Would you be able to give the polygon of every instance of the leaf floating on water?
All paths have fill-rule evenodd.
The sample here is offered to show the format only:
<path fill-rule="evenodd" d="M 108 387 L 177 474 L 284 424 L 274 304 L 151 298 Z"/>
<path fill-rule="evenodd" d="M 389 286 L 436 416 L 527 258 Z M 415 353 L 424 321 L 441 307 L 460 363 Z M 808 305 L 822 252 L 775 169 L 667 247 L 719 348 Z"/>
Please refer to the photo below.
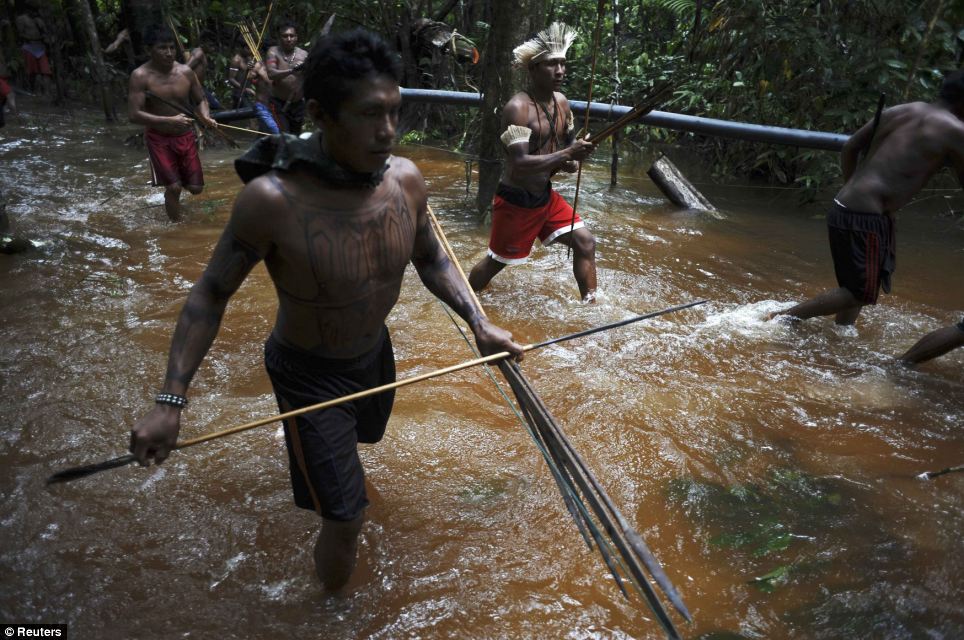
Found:
<path fill-rule="evenodd" d="M 761 591 L 765 593 L 772 593 L 776 587 L 786 583 L 791 569 L 791 565 L 782 565 L 764 575 L 753 578 L 748 583 L 753 585 Z"/>

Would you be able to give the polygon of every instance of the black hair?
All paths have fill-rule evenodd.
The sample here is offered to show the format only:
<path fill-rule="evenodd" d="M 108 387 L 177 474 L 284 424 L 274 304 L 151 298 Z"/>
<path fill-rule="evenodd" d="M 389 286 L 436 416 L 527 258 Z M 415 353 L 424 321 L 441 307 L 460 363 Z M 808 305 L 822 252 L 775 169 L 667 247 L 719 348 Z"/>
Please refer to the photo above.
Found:
<path fill-rule="evenodd" d="M 304 64 L 303 87 L 305 99 L 316 99 L 323 112 L 337 118 L 340 106 L 351 93 L 351 83 L 356 80 L 384 74 L 399 82 L 401 78 L 401 65 L 397 54 L 377 35 L 363 29 L 357 29 L 322 38 L 315 44 Z"/>
<path fill-rule="evenodd" d="M 280 24 L 277 30 L 278 34 L 280 34 L 286 30 L 290 28 L 294 28 L 297 34 L 298 28 L 296 24 L 290 20 L 286 20 Z"/>
<path fill-rule="evenodd" d="M 176 44 L 176 39 L 174 33 L 167 25 L 155 24 L 147 28 L 143 39 L 143 43 L 148 49 L 159 43 L 171 42 Z"/>
<path fill-rule="evenodd" d="M 958 70 L 945 76 L 939 91 L 939 98 L 952 105 L 959 105 L 964 104 L 964 70 Z"/>

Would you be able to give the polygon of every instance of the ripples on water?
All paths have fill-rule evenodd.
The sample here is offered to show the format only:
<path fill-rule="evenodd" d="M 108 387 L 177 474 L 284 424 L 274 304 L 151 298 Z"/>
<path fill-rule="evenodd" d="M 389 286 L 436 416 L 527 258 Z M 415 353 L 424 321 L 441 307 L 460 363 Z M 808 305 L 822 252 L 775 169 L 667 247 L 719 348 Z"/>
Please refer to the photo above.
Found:
<path fill-rule="evenodd" d="M 596 554 L 585 549 L 532 442 L 482 371 L 467 371 L 400 391 L 388 434 L 380 445 L 362 448 L 373 494 L 356 588 L 349 599 L 320 597 L 310 563 L 317 518 L 291 506 L 281 431 L 275 425 L 179 453 L 161 468 L 117 470 L 48 491 L 41 481 L 55 469 L 120 454 L 133 418 L 145 410 L 160 379 L 175 315 L 210 254 L 238 187 L 227 150 L 205 153 L 206 193 L 189 201 L 188 223 L 168 225 L 141 151 L 121 145 L 129 127 L 104 128 L 92 114 L 33 116 L 2 131 L 0 176 L 16 231 L 47 243 L 31 256 L 0 256 L 5 295 L 0 305 L 3 480 L 0 620 L 68 622 L 77 637 L 261 637 L 656 638 L 661 636 L 639 598 L 624 602 Z M 600 304 L 580 305 L 564 250 L 536 249 L 528 266 L 506 269 L 481 297 L 491 316 L 528 343 L 699 298 L 712 301 L 701 307 L 530 353 L 523 367 L 600 480 L 663 562 L 697 620 L 684 637 L 949 638 L 962 636 L 962 478 L 954 475 L 923 483 L 914 474 L 962 463 L 962 349 L 910 373 L 890 364 L 920 335 L 957 319 L 964 304 L 960 223 L 923 203 L 901 215 L 895 294 L 865 312 L 854 331 L 820 319 L 793 327 L 763 321 L 768 313 L 821 290 L 833 282 L 819 208 L 802 209 L 768 192 L 709 189 L 728 219 L 716 220 L 669 208 L 646 179 L 627 174 L 618 188 L 608 188 L 608 167 L 588 170 L 580 202 L 599 240 Z M 247 421 L 276 411 L 261 363 L 261 347 L 273 321 L 274 293 L 261 267 L 231 302 L 224 326 L 193 387 L 183 433 L 188 437 Z M 390 320 L 401 375 L 434 369 L 472 356 L 441 309 L 412 273 Z M 472 220 L 459 158 L 410 148 L 430 185 L 433 205 L 466 269 L 485 253 L 486 232 Z M 572 183 L 558 186 L 570 198 Z"/>

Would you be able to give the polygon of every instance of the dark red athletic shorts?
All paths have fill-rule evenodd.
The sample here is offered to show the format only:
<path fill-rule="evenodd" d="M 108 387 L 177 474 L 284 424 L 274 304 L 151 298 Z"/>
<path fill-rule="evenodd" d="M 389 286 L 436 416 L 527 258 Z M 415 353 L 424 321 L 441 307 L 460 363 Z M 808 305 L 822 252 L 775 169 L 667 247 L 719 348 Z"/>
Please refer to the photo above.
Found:
<path fill-rule="evenodd" d="M 203 173 L 197 149 L 196 138 L 193 129 L 181 135 L 167 135 L 148 128 L 145 132 L 145 143 L 148 150 L 152 172 L 152 178 L 154 186 L 165 186 L 177 183 L 192 186 L 204 186 Z"/>
<path fill-rule="evenodd" d="M 571 228 L 573 209 L 548 183 L 546 193 L 536 197 L 525 190 L 500 183 L 494 199 L 492 226 L 489 243 L 488 255 L 498 262 L 511 265 L 525 262 L 537 237 L 546 246 L 562 235 L 585 226 L 579 216 L 575 216 L 575 225 Z"/>
<path fill-rule="evenodd" d="M 47 54 L 45 53 L 38 57 L 23 49 L 23 54 L 25 62 L 25 70 L 28 76 L 37 74 L 50 76 L 52 74 Z"/>
<path fill-rule="evenodd" d="M 0 102 L 5 102 L 6 97 L 10 94 L 11 88 L 9 84 L 9 77 L 0 76 Z"/>
<path fill-rule="evenodd" d="M 896 265 L 894 224 L 891 215 L 861 212 L 849 209 L 835 200 L 827 218 L 830 246 L 838 285 L 847 289 L 863 304 L 876 304 L 880 288 L 886 293 L 891 292 L 891 277 Z"/>

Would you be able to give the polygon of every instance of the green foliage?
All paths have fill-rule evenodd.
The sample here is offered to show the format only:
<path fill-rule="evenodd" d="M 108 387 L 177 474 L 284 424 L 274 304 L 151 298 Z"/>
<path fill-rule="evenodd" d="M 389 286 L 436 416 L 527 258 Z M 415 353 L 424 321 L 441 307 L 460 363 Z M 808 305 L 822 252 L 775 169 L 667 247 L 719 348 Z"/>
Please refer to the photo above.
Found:
<path fill-rule="evenodd" d="M 620 5 L 623 36 L 618 61 L 621 78 L 621 104 L 632 104 L 656 78 L 667 78 L 675 83 L 674 99 L 663 110 L 761 124 L 850 134 L 872 118 L 880 92 L 887 94 L 887 103 L 934 99 L 944 74 L 959 67 L 964 31 L 958 29 L 964 18 L 964 5 L 947 2 L 929 34 L 928 29 L 938 3 L 889 0 L 821 0 L 817 2 L 732 0 L 704 1 L 699 31 L 693 35 L 695 3 L 691 0 L 645 0 L 641 3 Z M 633 136 L 642 143 L 666 138 L 696 149 L 721 176 L 750 176 L 801 187 L 807 195 L 839 178 L 836 154 L 679 134 L 662 137 L 637 129 Z M 575 15 L 584 38 L 570 68 L 570 96 L 585 96 L 587 91 L 593 7 L 584 0 L 564 0 L 561 15 Z M 612 90 L 613 55 L 599 55 L 594 96 L 604 96 Z M 607 16 L 606 30 L 612 30 L 612 15 Z"/>
<path fill-rule="evenodd" d="M 934 97 L 944 73 L 960 67 L 964 45 L 964 3 L 902 0 L 703 0 L 698 29 L 694 32 L 696 0 L 623 0 L 619 3 L 620 31 L 618 54 L 614 52 L 612 0 L 606 9 L 592 95 L 595 100 L 634 104 L 660 79 L 671 80 L 676 92 L 662 109 L 700 116 L 812 130 L 851 133 L 872 117 L 879 94 L 886 93 L 888 104 Z M 720 177 L 754 177 L 802 188 L 806 195 L 840 179 L 836 154 L 699 136 L 637 126 L 626 131 L 633 144 L 674 143 L 693 148 Z M 335 31 L 360 26 L 376 31 L 405 52 L 405 27 L 420 18 L 429 18 L 448 4 L 443 0 L 409 2 L 274 0 L 271 26 L 290 19 L 301 27 L 303 46 L 309 45 L 331 13 L 336 14 Z M 208 84 L 223 99 L 229 97 L 225 81 L 232 50 L 240 41 L 235 23 L 247 18 L 261 28 L 269 3 L 246 0 L 164 0 L 163 6 L 190 45 L 203 41 L 211 61 Z M 563 19 L 581 33 L 571 50 L 566 93 L 575 100 L 588 97 L 597 2 L 591 0 L 557 0 L 544 20 Z M 469 91 L 480 85 L 480 65 L 457 63 L 443 53 L 419 54 L 407 53 L 405 85 Z M 421 105 L 406 108 L 402 130 L 432 131 L 471 151 L 478 127 L 475 111 L 469 118 L 459 108 Z M 458 3 L 441 19 L 483 49 L 490 29 L 490 0 Z M 118 30 L 120 1 L 97 0 L 102 45 L 112 41 Z M 73 51 L 79 73 L 87 63 L 85 51 Z M 522 3 L 518 14 L 525 17 L 533 5 Z M 265 40 L 272 44 L 275 30 L 269 27 Z M 19 58 L 12 50 L 7 60 L 15 66 Z"/>
<path fill-rule="evenodd" d="M 763 567 L 763 573 L 746 581 L 766 594 L 793 579 L 803 579 L 821 565 L 814 543 L 819 541 L 815 531 L 826 531 L 838 523 L 844 502 L 839 490 L 829 480 L 814 478 L 792 469 L 774 469 L 763 482 L 730 486 L 684 478 L 673 481 L 668 488 L 668 499 L 684 509 L 705 541 L 717 550 L 741 562 L 750 576 Z"/>

